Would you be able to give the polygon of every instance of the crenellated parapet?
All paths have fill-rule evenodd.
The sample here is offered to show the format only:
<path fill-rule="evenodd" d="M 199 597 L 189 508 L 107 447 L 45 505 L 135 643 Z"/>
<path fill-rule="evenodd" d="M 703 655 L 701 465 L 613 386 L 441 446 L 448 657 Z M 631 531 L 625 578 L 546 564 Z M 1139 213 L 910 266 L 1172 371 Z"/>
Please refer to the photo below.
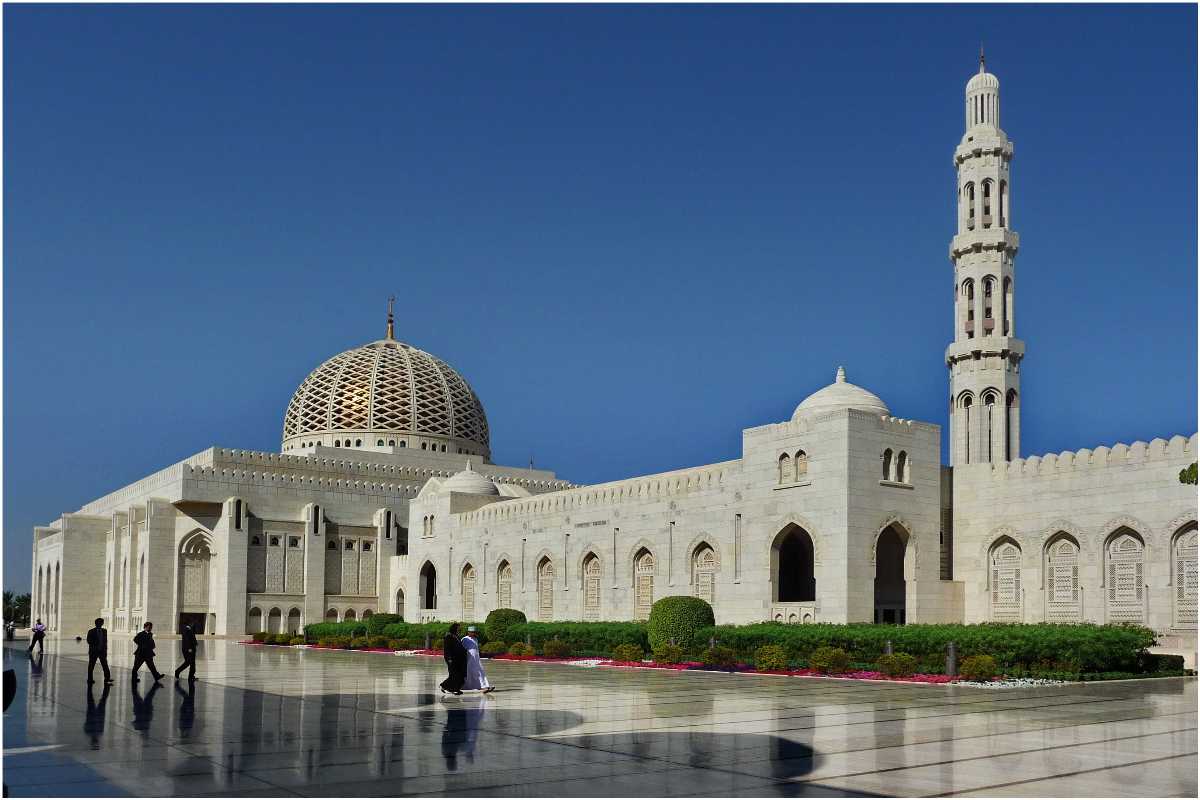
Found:
<path fill-rule="evenodd" d="M 464 524 L 511 519 L 523 516 L 557 512 L 600 505 L 613 505 L 625 502 L 639 502 L 683 495 L 693 492 L 723 488 L 741 463 L 739 459 L 706 466 L 662 473 L 648 476 L 548 493 L 533 497 L 501 501 L 477 510 L 458 515 Z"/>
<path fill-rule="evenodd" d="M 1169 439 L 1156 438 L 1148 442 L 1136 441 L 1131 444 L 1117 443 L 1111 447 L 1103 446 L 1093 449 L 1085 449 L 1020 458 L 1007 462 L 983 465 L 987 467 L 986 473 L 996 480 L 1004 480 L 1020 477 L 1056 475 L 1072 471 L 1090 470 L 1192 459 L 1196 458 L 1197 435 L 1193 434 L 1189 439 L 1177 434 Z M 971 468 L 972 476 L 986 471 Z"/>

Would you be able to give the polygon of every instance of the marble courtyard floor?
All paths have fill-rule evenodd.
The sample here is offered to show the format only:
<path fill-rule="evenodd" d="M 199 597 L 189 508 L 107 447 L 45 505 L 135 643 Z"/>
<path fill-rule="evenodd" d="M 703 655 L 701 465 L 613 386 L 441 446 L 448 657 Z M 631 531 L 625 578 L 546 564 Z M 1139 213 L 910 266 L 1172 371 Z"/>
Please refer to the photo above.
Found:
<path fill-rule="evenodd" d="M 224 641 L 202 641 L 194 693 L 171 682 L 179 641 L 160 640 L 158 665 L 169 677 L 156 691 L 147 676 L 132 690 L 128 641 L 113 638 L 115 686 L 87 691 L 85 646 L 74 641 L 52 642 L 40 664 L 20 647 L 4 649 L 4 666 L 18 673 L 17 696 L 4 718 L 3 780 L 12 796 L 100 796 L 127 795 L 350 796 L 418 794 L 490 796 L 772 796 L 839 795 L 1192 796 L 1197 794 L 1197 682 L 1189 678 L 1005 690 L 495 662 L 487 668 L 499 691 L 487 696 L 441 697 L 441 662 L 428 658 L 241 645 Z"/>

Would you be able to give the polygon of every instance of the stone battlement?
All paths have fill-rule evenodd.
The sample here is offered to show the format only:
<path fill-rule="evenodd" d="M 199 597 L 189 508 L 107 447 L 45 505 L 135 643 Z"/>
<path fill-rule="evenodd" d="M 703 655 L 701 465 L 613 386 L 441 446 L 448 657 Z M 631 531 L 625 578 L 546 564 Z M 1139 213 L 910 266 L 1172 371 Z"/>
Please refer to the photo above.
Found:
<path fill-rule="evenodd" d="M 1137 441 L 1129 445 L 1118 443 L 1111 447 L 1103 446 L 1097 448 L 1027 457 L 994 464 L 972 465 L 965 467 L 971 474 L 982 473 L 986 469 L 994 479 L 1005 480 L 1009 478 L 1052 475 L 1077 470 L 1090 470 L 1161 461 L 1182 460 L 1196 455 L 1197 434 L 1193 434 L 1189 439 L 1177 434 L 1168 441 L 1158 437 L 1149 442 Z"/>

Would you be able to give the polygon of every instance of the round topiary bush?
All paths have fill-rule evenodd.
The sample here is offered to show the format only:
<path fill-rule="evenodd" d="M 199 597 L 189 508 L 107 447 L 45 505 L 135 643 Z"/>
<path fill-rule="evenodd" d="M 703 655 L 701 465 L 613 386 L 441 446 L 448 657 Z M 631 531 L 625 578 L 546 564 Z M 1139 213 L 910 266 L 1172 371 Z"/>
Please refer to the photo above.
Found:
<path fill-rule="evenodd" d="M 523 612 L 513 609 L 502 608 L 491 611 L 487 616 L 484 627 L 484 632 L 488 640 L 500 642 L 508 641 L 507 633 L 509 628 L 515 625 L 526 623 L 527 619 Z"/>
<path fill-rule="evenodd" d="M 518 642 L 511 645 L 508 649 L 508 654 L 516 656 L 530 656 L 534 655 L 534 651 L 533 647 L 522 642 Z"/>
<path fill-rule="evenodd" d="M 730 648 L 717 645 L 710 648 L 705 649 L 701 655 L 701 662 L 704 666 L 726 668 L 731 668 L 737 665 L 737 660 L 735 652 Z"/>
<path fill-rule="evenodd" d="M 699 598 L 688 596 L 671 596 L 660 599 L 653 604 L 647 626 L 648 641 L 652 650 L 672 642 L 686 650 L 692 649 L 695 632 L 700 628 L 716 625 L 712 608 L 707 602 Z"/>
<path fill-rule="evenodd" d="M 369 635 L 376 635 L 381 633 L 386 626 L 403 622 L 403 615 L 387 613 L 378 613 L 372 615 L 365 620 L 365 624 Z"/>
<path fill-rule="evenodd" d="M 913 675 L 917 669 L 917 659 L 908 654 L 898 652 L 891 654 L 886 654 L 880 657 L 877 665 L 880 672 L 889 677 L 907 677 Z"/>
<path fill-rule="evenodd" d="M 613 660 L 627 662 L 641 662 L 644 656 L 644 652 L 640 646 L 631 644 L 622 644 L 613 648 Z"/>
<path fill-rule="evenodd" d="M 570 648 L 567 643 L 556 639 L 552 639 L 544 642 L 542 646 L 544 656 L 551 658 L 563 658 L 570 655 Z"/>
<path fill-rule="evenodd" d="M 653 660 L 656 664 L 669 665 L 680 664 L 684 658 L 684 652 L 683 648 L 668 643 L 660 646 L 653 651 L 652 656 Z"/>
<path fill-rule="evenodd" d="M 766 671 L 783 671 L 789 669 L 789 659 L 787 651 L 779 645 L 764 645 L 756 650 L 754 654 L 754 662 L 756 669 Z"/>
<path fill-rule="evenodd" d="M 809 657 L 809 666 L 814 670 L 823 674 L 838 674 L 843 673 L 847 670 L 849 663 L 849 656 L 843 649 L 824 646 L 815 649 Z"/>
<path fill-rule="evenodd" d="M 502 641 L 492 641 L 480 646 L 480 652 L 482 656 L 492 656 L 504 654 L 508 651 L 508 645 Z"/>
<path fill-rule="evenodd" d="M 959 666 L 959 676 L 966 680 L 986 682 L 992 680 L 997 674 L 998 670 L 996 661 L 992 656 L 982 655 L 966 657 Z"/>

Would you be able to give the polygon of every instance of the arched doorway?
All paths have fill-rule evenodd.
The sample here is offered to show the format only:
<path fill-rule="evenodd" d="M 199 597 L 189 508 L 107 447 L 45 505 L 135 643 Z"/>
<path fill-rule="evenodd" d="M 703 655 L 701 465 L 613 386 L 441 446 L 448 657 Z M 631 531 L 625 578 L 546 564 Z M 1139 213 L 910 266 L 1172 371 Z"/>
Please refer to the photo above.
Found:
<path fill-rule="evenodd" d="M 499 566 L 497 572 L 497 598 L 498 608 L 512 608 L 512 603 L 511 590 L 513 573 L 511 565 L 508 561 L 502 561 Z"/>
<path fill-rule="evenodd" d="M 1190 522 L 1179 529 L 1175 534 L 1172 545 L 1174 590 L 1173 594 L 1175 611 L 1174 622 L 1176 627 L 1194 630 L 1197 626 L 1197 522 Z"/>
<path fill-rule="evenodd" d="M 422 611 L 437 609 L 436 570 L 431 562 L 427 561 L 422 567 L 420 573 L 420 598 Z"/>
<path fill-rule="evenodd" d="M 654 600 L 654 584 L 655 562 L 653 554 L 647 548 L 643 548 L 634 556 L 635 619 L 643 620 L 648 619 Z"/>
<path fill-rule="evenodd" d="M 538 618 L 542 621 L 549 621 L 553 619 L 554 607 L 554 584 L 555 572 L 553 564 L 548 557 L 544 557 L 539 563 L 537 568 L 538 582 Z"/>
<path fill-rule="evenodd" d="M 908 547 L 909 533 L 899 525 L 892 524 L 881 532 L 876 542 L 874 592 L 874 622 L 888 624 L 906 624 L 906 594 L 905 563 Z"/>
<path fill-rule="evenodd" d="M 267 631 L 273 634 L 277 634 L 282 632 L 281 628 L 282 622 L 282 611 L 278 608 L 272 608 L 268 614 Z"/>
<path fill-rule="evenodd" d="M 601 596 L 601 562 L 595 553 L 589 553 L 584 561 L 582 572 L 583 576 L 584 620 L 599 620 L 600 616 Z"/>
<path fill-rule="evenodd" d="M 476 571 L 472 564 L 467 564 L 463 569 L 460 582 L 462 605 L 462 620 L 471 622 L 475 617 L 475 597 Z"/>
<path fill-rule="evenodd" d="M 336 623 L 338 620 L 338 613 L 336 609 L 331 608 L 326 611 L 325 617 L 326 622 Z"/>
<path fill-rule="evenodd" d="M 403 588 L 397 590 L 395 602 L 395 613 L 400 616 L 402 620 L 404 616 L 405 596 Z"/>
<path fill-rule="evenodd" d="M 355 621 L 357 618 L 356 613 L 354 609 L 347 609 L 344 613 L 343 617 L 343 621 Z"/>
<path fill-rule="evenodd" d="M 774 602 L 783 603 L 811 602 L 815 600 L 815 554 L 813 541 L 809 533 L 795 524 L 789 524 L 776 537 L 772 545 L 772 575 Z"/>
<path fill-rule="evenodd" d="M 210 567 L 212 555 L 211 541 L 205 531 L 196 531 L 182 541 L 178 558 L 178 627 L 181 631 L 184 624 L 189 624 L 195 633 L 204 633 L 207 620 L 211 611 L 209 607 L 210 593 Z"/>
<path fill-rule="evenodd" d="M 289 612 L 287 620 L 287 632 L 293 635 L 298 634 L 301 628 L 302 622 L 302 618 L 301 611 L 297 608 L 292 608 Z"/>
<path fill-rule="evenodd" d="M 263 631 L 262 622 L 262 612 L 259 608 L 255 607 L 249 610 L 247 622 L 247 633 L 254 633 Z"/>

